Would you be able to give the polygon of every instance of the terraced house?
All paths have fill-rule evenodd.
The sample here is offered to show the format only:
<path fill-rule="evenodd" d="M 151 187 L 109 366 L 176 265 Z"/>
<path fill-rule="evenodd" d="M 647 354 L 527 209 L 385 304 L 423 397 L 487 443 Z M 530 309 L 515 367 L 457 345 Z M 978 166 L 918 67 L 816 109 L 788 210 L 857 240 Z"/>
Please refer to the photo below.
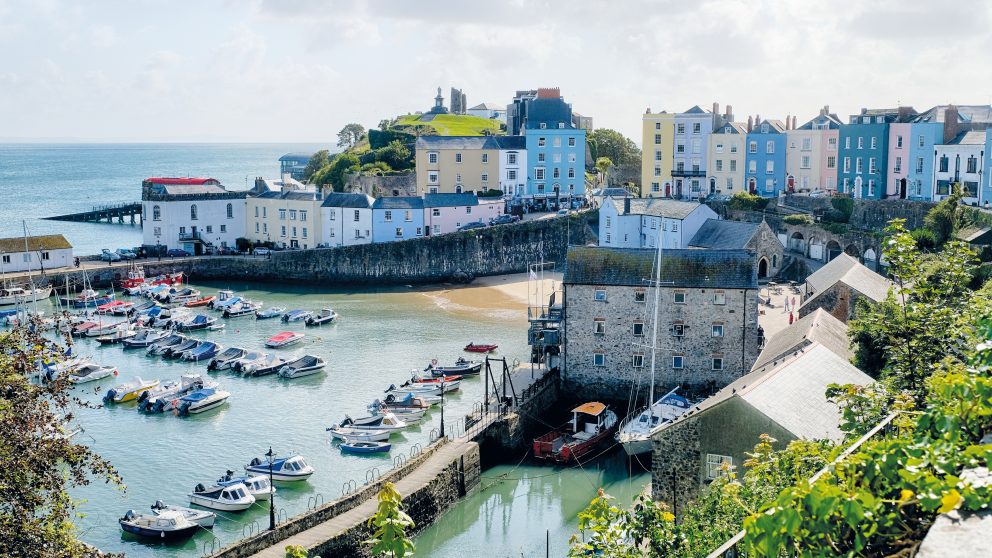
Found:
<path fill-rule="evenodd" d="M 794 191 L 801 192 L 823 191 L 828 192 L 836 191 L 838 166 L 840 129 L 843 124 L 836 115 L 829 112 L 829 106 L 823 106 L 817 116 L 800 126 L 786 130 L 787 142 L 786 165 L 787 187 Z"/>
<path fill-rule="evenodd" d="M 322 243 L 321 215 L 320 211 L 323 195 L 313 186 L 305 186 L 293 180 L 267 181 L 260 179 L 256 181 L 256 188 L 248 198 L 247 207 L 247 230 L 245 235 L 250 241 L 270 243 L 283 248 L 313 248 Z"/>
<path fill-rule="evenodd" d="M 662 266 L 657 346 L 656 390 L 667 390 L 675 385 L 690 386 L 703 391 L 715 391 L 747 373 L 759 354 L 758 295 L 754 253 L 746 250 L 679 250 L 664 250 Z M 650 284 L 656 250 L 595 247 L 571 247 L 568 252 L 564 276 L 564 365 L 562 378 L 568 390 L 588 398 L 627 400 L 634 385 L 642 389 L 649 381 L 650 354 L 654 290 Z"/>
<path fill-rule="evenodd" d="M 642 118 L 642 144 L 643 148 L 642 163 L 641 197 L 672 197 L 672 152 L 674 144 L 675 115 L 664 111 L 654 114 L 649 107 Z"/>
<path fill-rule="evenodd" d="M 747 150 L 745 156 L 746 163 L 745 176 L 748 192 L 768 197 L 776 196 L 785 189 L 786 145 L 785 125 L 779 120 L 756 120 L 754 125 L 747 134 Z"/>
<path fill-rule="evenodd" d="M 583 197 L 585 193 L 585 162 L 586 130 L 573 126 L 571 106 L 566 103 L 557 88 L 543 88 L 537 90 L 536 98 L 527 102 L 526 116 L 523 121 L 523 132 L 527 153 L 527 188 L 522 198 L 550 202 L 553 207 L 565 200 Z"/>
<path fill-rule="evenodd" d="M 745 183 L 744 179 L 746 144 L 747 133 L 746 126 L 742 123 L 728 121 L 714 131 L 709 138 L 709 162 L 707 171 L 710 193 L 729 196 L 738 191 L 742 191 Z"/>
<path fill-rule="evenodd" d="M 142 184 L 142 205 L 143 245 L 160 249 L 183 249 L 192 254 L 202 254 L 214 248 L 235 247 L 236 239 L 245 236 L 245 211 L 247 191 L 230 191 L 224 188 L 217 179 L 210 178 L 156 177 L 145 179 Z"/>

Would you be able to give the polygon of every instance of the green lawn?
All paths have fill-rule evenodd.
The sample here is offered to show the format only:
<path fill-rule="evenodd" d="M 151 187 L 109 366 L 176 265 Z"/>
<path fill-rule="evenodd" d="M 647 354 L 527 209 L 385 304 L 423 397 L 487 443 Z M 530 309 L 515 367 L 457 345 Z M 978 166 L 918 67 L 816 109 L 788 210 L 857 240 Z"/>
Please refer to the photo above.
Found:
<path fill-rule="evenodd" d="M 407 115 L 397 118 L 397 126 L 415 126 L 421 124 L 431 126 L 437 130 L 439 135 L 452 136 L 476 136 L 483 135 L 483 130 L 488 130 L 495 134 L 500 134 L 499 121 L 474 116 L 462 115 L 443 114 L 435 116 L 430 122 L 420 122 L 420 115 Z"/>

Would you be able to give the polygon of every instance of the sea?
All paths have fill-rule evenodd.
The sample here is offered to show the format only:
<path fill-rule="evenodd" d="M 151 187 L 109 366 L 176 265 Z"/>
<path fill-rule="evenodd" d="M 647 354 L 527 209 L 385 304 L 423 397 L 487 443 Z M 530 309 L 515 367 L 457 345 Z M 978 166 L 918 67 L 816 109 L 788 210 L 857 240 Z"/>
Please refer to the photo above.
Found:
<path fill-rule="evenodd" d="M 280 170 L 278 158 L 289 152 L 314 152 L 329 146 L 318 144 L 239 144 L 145 143 L 112 144 L 96 143 L 72 143 L 58 144 L 21 143 L 17 144 L 0 144 L 0 238 L 22 236 L 26 225 L 28 235 L 63 234 L 73 246 L 75 255 L 99 254 L 102 248 L 136 247 L 142 243 L 141 224 L 97 224 L 43 220 L 47 217 L 90 210 L 95 206 L 140 201 L 142 180 L 152 176 L 210 177 L 218 179 L 227 189 L 240 190 L 253 187 L 255 177 L 278 178 Z"/>

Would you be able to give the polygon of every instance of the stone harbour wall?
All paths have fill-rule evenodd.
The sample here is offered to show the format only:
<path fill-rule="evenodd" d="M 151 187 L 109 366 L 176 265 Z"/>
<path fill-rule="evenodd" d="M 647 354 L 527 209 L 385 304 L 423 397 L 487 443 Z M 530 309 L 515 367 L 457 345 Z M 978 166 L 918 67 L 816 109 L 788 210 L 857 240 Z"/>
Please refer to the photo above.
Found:
<path fill-rule="evenodd" d="M 541 415 L 557 404 L 561 396 L 560 374 L 557 369 L 553 369 L 517 396 L 524 401 L 514 410 L 485 430 L 484 441 L 496 444 L 502 451 L 525 451 L 530 449 L 531 440 L 548 429 L 547 424 L 541 419 Z"/>
<path fill-rule="evenodd" d="M 682 509 L 699 494 L 700 488 L 699 483 L 701 458 L 700 429 L 699 421 L 693 418 L 676 423 L 660 432 L 653 440 L 651 493 L 653 501 L 664 502 L 672 509 L 677 510 Z"/>

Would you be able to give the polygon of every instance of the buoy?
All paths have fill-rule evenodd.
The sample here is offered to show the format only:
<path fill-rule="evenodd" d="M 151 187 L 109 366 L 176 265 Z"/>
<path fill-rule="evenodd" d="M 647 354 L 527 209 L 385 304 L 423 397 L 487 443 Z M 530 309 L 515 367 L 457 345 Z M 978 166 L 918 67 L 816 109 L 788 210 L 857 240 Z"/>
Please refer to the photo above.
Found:
<path fill-rule="evenodd" d="M 115 369 L 113 373 L 113 374 L 115 377 L 118 376 L 119 373 L 118 370 Z"/>

